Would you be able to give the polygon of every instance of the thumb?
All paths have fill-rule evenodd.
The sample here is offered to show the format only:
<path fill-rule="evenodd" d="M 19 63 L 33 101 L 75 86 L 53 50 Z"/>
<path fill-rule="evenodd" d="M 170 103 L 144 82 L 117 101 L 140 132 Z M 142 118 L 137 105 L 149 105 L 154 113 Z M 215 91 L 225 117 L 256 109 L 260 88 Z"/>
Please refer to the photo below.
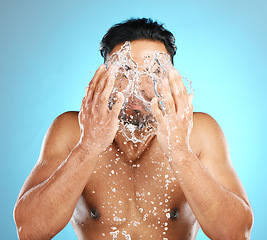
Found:
<path fill-rule="evenodd" d="M 188 97 L 189 99 L 189 103 L 192 108 L 192 103 L 194 95 L 192 92 Z"/>

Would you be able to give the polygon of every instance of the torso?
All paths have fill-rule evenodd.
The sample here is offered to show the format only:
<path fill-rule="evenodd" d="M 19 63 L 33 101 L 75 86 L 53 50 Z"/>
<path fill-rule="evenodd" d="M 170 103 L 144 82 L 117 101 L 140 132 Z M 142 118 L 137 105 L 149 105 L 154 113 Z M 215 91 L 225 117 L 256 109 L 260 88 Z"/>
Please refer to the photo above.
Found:
<path fill-rule="evenodd" d="M 170 169 L 168 160 L 163 154 L 158 145 L 155 137 L 151 142 L 149 146 L 138 159 L 131 163 L 125 154 L 114 143 L 101 155 L 92 175 L 90 178 L 76 207 L 71 220 L 72 225 L 79 239 L 130 239 L 134 240 L 145 239 L 186 240 L 195 239 L 199 228 L 199 225 L 189 206 L 172 170 Z M 190 146 L 198 157 L 199 152 L 193 132 L 191 133 Z M 74 139 L 73 144 L 73 148 L 76 144 L 80 132 L 77 128 L 77 135 Z"/>

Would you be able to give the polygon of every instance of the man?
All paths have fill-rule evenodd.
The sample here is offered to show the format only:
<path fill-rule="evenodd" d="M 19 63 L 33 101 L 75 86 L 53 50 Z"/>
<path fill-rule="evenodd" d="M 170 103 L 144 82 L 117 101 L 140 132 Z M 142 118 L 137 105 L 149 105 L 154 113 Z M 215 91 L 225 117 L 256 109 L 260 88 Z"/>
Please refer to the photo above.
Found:
<path fill-rule="evenodd" d="M 118 118 L 125 103 L 125 95 L 118 90 L 113 107 L 108 106 L 115 82 L 113 64 L 107 69 L 101 64 L 90 83 L 82 103 L 80 112 L 66 112 L 55 119 L 45 136 L 38 162 L 27 179 L 19 195 L 14 211 L 14 215 L 20 239 L 50 239 L 63 229 L 70 220 L 79 239 L 153 239 L 184 240 L 195 239 L 200 226 L 210 239 L 249 239 L 253 221 L 253 214 L 245 191 L 232 165 L 226 140 L 222 131 L 213 118 L 203 113 L 193 113 L 192 95 L 188 95 L 177 69 L 169 69 L 168 78 L 162 79 L 162 94 L 165 105 L 161 106 L 159 97 L 155 96 L 150 101 L 152 111 L 157 123 L 156 132 L 143 141 L 135 142 L 126 140 L 120 129 Z M 162 52 L 169 55 L 172 62 L 176 49 L 173 35 L 159 24 L 149 19 L 132 19 L 111 28 L 103 38 L 101 44 L 101 52 L 106 62 L 115 53 L 119 51 L 125 42 L 129 41 L 131 45 L 131 57 L 141 67 L 145 56 L 151 56 L 156 52 Z M 128 116 L 141 117 L 144 110 L 142 104 L 128 101 L 128 110 L 133 112 Z M 137 135 L 144 129 L 136 127 Z M 145 86 L 143 91 L 147 92 L 151 89 Z M 140 124 L 136 120 L 135 125 Z"/>

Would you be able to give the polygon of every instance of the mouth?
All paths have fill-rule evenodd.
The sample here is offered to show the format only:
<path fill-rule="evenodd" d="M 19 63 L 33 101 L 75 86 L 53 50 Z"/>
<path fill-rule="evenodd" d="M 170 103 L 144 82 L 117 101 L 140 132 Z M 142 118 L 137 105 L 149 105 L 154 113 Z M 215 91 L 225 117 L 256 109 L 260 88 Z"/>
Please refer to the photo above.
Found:
<path fill-rule="evenodd" d="M 142 106 L 140 111 L 138 106 L 138 109 L 134 109 L 132 108 L 127 111 L 121 111 L 121 113 L 119 115 L 119 119 L 122 124 L 126 126 L 130 126 L 136 130 L 144 130 L 148 131 L 148 129 L 153 128 L 154 130 L 155 126 L 155 119 L 153 115 L 148 113 L 149 114 L 145 114 L 142 110 L 143 110 Z"/>
<path fill-rule="evenodd" d="M 137 107 L 138 109 L 137 109 L 133 107 L 129 109 L 127 109 L 131 111 L 123 112 L 122 112 L 119 117 L 122 122 L 127 125 L 130 124 L 134 126 L 138 129 L 142 129 L 144 128 L 146 124 L 146 120 L 144 115 L 140 113 L 142 112 L 139 110 L 139 107 Z"/>

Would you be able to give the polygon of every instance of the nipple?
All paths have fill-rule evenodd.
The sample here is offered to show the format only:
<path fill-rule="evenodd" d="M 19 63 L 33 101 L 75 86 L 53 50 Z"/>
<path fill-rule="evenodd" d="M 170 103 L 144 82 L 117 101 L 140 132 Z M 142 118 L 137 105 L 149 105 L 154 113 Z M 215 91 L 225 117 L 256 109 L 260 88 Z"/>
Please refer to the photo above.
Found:
<path fill-rule="evenodd" d="M 171 220 L 176 220 L 178 218 L 179 214 L 178 210 L 179 209 L 175 208 L 171 210 L 170 217 Z"/>
<path fill-rule="evenodd" d="M 91 216 L 94 220 L 98 220 L 100 218 L 100 214 L 96 208 L 92 208 L 91 211 Z"/>

